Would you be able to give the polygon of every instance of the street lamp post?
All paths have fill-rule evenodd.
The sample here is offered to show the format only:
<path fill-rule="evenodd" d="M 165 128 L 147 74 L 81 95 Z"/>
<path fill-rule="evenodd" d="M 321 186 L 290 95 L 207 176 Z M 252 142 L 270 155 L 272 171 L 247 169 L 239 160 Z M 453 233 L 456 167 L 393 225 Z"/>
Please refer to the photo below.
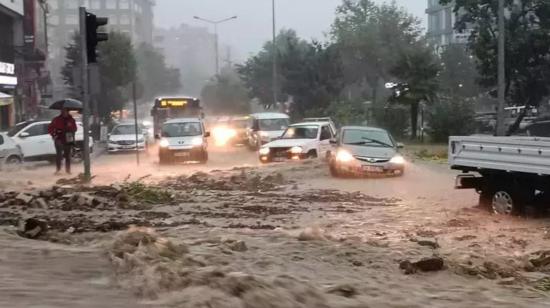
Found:
<path fill-rule="evenodd" d="M 278 64 L 277 63 L 277 54 L 278 48 L 277 50 L 276 35 L 276 11 L 275 0 L 272 0 L 272 45 L 273 61 L 272 59 L 273 65 L 272 72 L 273 74 L 272 79 L 273 77 L 272 84 L 273 97 L 273 101 L 274 107 L 277 103 L 278 85 L 277 75 L 278 77 L 277 68 Z"/>
<path fill-rule="evenodd" d="M 219 74 L 219 48 L 218 29 L 218 25 L 225 22 L 235 19 L 237 19 L 237 16 L 234 16 L 220 20 L 211 20 L 199 17 L 200 16 L 195 16 L 192 18 L 214 25 L 215 39 L 215 60 L 216 74 Z"/>
<path fill-rule="evenodd" d="M 504 0 L 499 0 L 498 17 L 498 63 L 498 106 L 497 111 L 496 134 L 498 136 L 504 136 L 506 128 L 505 123 L 506 116 L 505 109 L 506 100 L 505 93 L 506 74 L 505 69 L 505 5 Z"/>

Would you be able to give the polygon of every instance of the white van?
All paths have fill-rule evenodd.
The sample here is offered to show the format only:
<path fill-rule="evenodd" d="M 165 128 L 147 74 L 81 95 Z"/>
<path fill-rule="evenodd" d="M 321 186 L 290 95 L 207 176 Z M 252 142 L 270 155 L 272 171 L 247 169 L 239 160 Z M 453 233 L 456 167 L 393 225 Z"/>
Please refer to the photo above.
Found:
<path fill-rule="evenodd" d="M 206 163 L 208 159 L 208 153 L 207 149 L 208 145 L 207 139 L 211 134 L 205 130 L 204 122 L 199 118 L 181 118 L 167 121 L 162 125 L 159 147 L 159 160 L 160 164 L 166 164 L 180 161 L 184 162 L 191 161 L 196 161 L 202 163 Z"/>
<path fill-rule="evenodd" d="M 250 115 L 251 121 L 251 126 L 248 131 L 248 143 L 250 148 L 257 151 L 261 146 L 270 142 L 280 137 L 284 132 L 291 122 L 288 115 L 281 113 L 257 113 Z"/>

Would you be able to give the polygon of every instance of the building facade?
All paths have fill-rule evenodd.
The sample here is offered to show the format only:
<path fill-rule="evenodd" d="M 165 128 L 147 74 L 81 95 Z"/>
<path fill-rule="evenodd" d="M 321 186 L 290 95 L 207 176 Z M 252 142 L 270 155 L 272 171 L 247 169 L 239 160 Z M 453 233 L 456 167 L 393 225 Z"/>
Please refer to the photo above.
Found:
<path fill-rule="evenodd" d="M 441 5 L 439 0 L 428 0 L 428 6 L 426 13 L 428 16 L 428 25 L 427 38 L 434 46 L 436 48 L 442 47 L 451 44 L 467 44 L 470 32 L 468 29 L 461 33 L 453 29 L 457 19 L 455 14 L 453 11 L 454 7 L 454 3 L 446 5 Z"/>
<path fill-rule="evenodd" d="M 54 77 L 54 96 L 58 97 L 64 95 L 64 85 L 60 75 L 61 69 L 65 61 L 65 47 L 71 42 L 73 35 L 78 29 L 79 25 L 78 8 L 83 5 L 89 11 L 101 17 L 105 17 L 109 18 L 109 23 L 107 27 L 109 31 L 119 31 L 125 33 L 132 38 L 133 43 L 136 45 L 143 42 L 152 43 L 153 39 L 153 9 L 155 4 L 154 0 L 47 0 L 49 7 L 49 11 L 47 24 L 49 29 L 48 34 L 50 50 L 50 69 Z"/>
<path fill-rule="evenodd" d="M 0 36 L 2 39 L 0 41 L 0 131 L 5 130 L 14 124 L 16 120 L 17 103 L 16 96 L 18 83 L 16 64 L 18 58 L 17 47 L 23 45 L 23 15 L 24 13 L 23 0 L 0 0 Z"/>

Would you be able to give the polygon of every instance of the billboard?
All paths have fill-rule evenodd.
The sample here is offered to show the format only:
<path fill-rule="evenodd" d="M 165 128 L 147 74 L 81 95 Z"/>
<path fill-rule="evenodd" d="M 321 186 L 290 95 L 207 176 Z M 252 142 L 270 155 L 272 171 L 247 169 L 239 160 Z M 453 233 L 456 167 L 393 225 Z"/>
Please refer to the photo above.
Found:
<path fill-rule="evenodd" d="M 23 0 L 0 0 L 0 6 L 3 6 L 16 13 L 20 15 L 23 15 L 24 13 L 24 9 Z"/>

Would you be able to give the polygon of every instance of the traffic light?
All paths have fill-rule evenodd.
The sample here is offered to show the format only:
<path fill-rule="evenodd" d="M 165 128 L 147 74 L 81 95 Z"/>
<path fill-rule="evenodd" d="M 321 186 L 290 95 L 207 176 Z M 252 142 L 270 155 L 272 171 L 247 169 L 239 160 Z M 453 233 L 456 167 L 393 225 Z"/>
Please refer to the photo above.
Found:
<path fill-rule="evenodd" d="M 97 58 L 96 49 L 99 42 L 106 41 L 108 40 L 108 33 L 98 32 L 98 28 L 101 26 L 104 26 L 108 24 L 108 18 L 102 17 L 98 17 L 92 13 L 86 12 L 86 43 L 88 59 L 88 63 L 97 63 Z"/>

